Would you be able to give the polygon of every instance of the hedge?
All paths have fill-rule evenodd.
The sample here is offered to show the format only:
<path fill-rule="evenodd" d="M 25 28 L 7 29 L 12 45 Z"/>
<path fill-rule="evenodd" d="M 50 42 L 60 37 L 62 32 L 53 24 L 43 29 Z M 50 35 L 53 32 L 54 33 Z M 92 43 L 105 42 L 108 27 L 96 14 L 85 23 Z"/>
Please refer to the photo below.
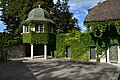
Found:
<path fill-rule="evenodd" d="M 12 34 L 8 33 L 10 34 L 6 33 L 0 33 L 0 47 L 2 48 L 15 45 L 18 45 L 22 43 L 22 39 L 21 35 Z"/>

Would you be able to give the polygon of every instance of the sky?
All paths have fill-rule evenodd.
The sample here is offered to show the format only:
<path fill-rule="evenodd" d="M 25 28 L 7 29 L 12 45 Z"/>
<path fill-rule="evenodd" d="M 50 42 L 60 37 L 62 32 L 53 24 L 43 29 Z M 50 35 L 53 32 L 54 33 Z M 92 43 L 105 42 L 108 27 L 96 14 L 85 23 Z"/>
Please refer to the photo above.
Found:
<path fill-rule="evenodd" d="M 98 2 L 101 2 L 105 0 L 69 0 L 68 6 L 69 4 L 70 8 L 70 11 L 74 14 L 74 18 L 75 16 L 78 20 L 78 22 L 79 26 L 83 29 L 81 30 L 84 31 L 86 30 L 86 28 L 83 24 L 83 22 L 85 18 L 88 13 L 88 9 L 89 9 L 95 6 L 95 4 L 96 6 Z M 3 22 L 0 21 L 0 32 L 3 32 L 3 29 L 5 29 L 5 24 L 4 26 Z M 55 3 L 57 0 L 54 0 Z"/>
<path fill-rule="evenodd" d="M 86 30 L 86 28 L 83 24 L 83 22 L 88 13 L 88 10 L 93 7 L 97 5 L 97 3 L 104 1 L 105 0 L 69 0 L 70 11 L 73 13 L 74 13 L 74 18 L 75 16 L 78 20 L 78 22 L 79 26 L 83 29 L 81 30 L 84 31 Z"/>

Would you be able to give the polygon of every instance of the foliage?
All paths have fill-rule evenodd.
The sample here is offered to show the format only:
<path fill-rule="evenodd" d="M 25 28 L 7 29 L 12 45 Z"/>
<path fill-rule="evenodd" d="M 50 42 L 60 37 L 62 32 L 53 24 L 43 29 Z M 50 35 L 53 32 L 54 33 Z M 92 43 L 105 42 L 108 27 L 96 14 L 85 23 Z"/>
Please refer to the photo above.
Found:
<path fill-rule="evenodd" d="M 22 43 L 22 39 L 20 35 L 10 34 L 5 33 L 1 33 L 0 36 L 0 46 L 1 50 L 2 48 L 10 46 L 17 45 Z"/>
<path fill-rule="evenodd" d="M 46 44 L 51 43 L 51 44 L 53 43 L 56 44 L 54 43 L 56 39 L 55 37 L 55 34 L 51 33 L 49 30 L 50 26 L 51 27 L 55 28 L 55 25 L 49 22 L 43 21 L 38 21 L 33 20 L 29 21 L 26 21 L 22 24 L 26 26 L 30 26 L 30 28 L 32 28 L 41 24 L 44 26 L 44 33 L 37 33 L 33 31 L 30 30 L 30 33 L 23 33 L 23 43 L 32 43 L 35 44 L 33 43 L 38 44 Z M 54 33 L 56 32 L 54 31 L 53 31 Z M 55 30 L 54 28 L 53 30 Z"/>
<path fill-rule="evenodd" d="M 71 33 L 61 34 L 57 34 L 56 39 L 56 46 L 55 57 L 65 57 L 65 52 L 66 46 L 70 46 L 71 51 L 70 52 L 70 57 L 71 59 L 75 59 L 79 60 L 88 61 L 89 59 L 89 49 L 90 45 L 95 45 L 94 42 L 91 37 L 90 33 L 82 33 L 74 31 Z"/>
<path fill-rule="evenodd" d="M 64 51 L 65 53 L 65 42 L 66 34 L 65 36 L 62 32 L 62 34 L 57 34 L 56 37 L 56 48 L 54 56 L 57 57 L 64 57 L 65 56 Z"/>
<path fill-rule="evenodd" d="M 22 34 L 23 43 L 31 43 L 31 34 L 29 33 L 26 33 Z"/>
<path fill-rule="evenodd" d="M 3 21 L 6 26 L 6 30 L 9 32 L 14 33 L 15 31 L 19 26 L 21 21 L 27 17 L 28 16 L 24 14 L 28 14 L 29 10 L 33 9 L 32 8 L 32 4 L 27 0 L 21 0 L 23 1 L 17 0 L 12 1 L 14 0 L 1 0 L 2 15 L 1 18 L 2 18 L 1 21 Z"/>
<path fill-rule="evenodd" d="M 46 33 L 39 33 L 32 32 L 28 33 L 24 33 L 22 34 L 23 42 L 24 43 L 29 43 L 33 44 L 31 43 L 35 44 L 33 43 L 38 44 L 49 44 L 47 43 L 51 42 L 51 44 L 55 42 L 55 37 L 54 39 L 55 35 L 54 34 Z"/>
<path fill-rule="evenodd" d="M 22 24 L 26 19 L 29 13 L 33 8 L 37 8 L 39 4 L 40 6 L 41 4 L 41 8 L 45 9 L 49 12 L 52 17 L 52 18 L 55 22 L 57 27 L 57 31 L 59 32 L 63 31 L 61 32 L 68 32 L 68 30 L 76 29 L 80 30 L 79 25 L 78 27 L 78 22 L 76 18 L 73 18 L 73 13 L 72 13 L 69 11 L 68 0 L 62 0 L 62 2 L 59 0 L 58 0 L 56 4 L 53 3 L 53 0 L 1 0 L 1 4 L 0 5 L 2 13 L 1 17 L 1 21 L 3 21 L 6 26 L 6 30 L 11 33 L 15 33 L 20 34 L 22 31 L 22 26 L 23 26 Z"/>
<path fill-rule="evenodd" d="M 15 33 L 15 30 L 17 34 L 18 33 L 21 33 L 18 31 L 22 31 L 21 28 L 22 30 L 21 25 L 22 27 L 22 22 L 27 18 L 28 14 L 33 8 L 37 8 L 39 4 L 40 6 L 41 4 L 41 7 L 45 9 L 51 13 L 52 15 L 53 7 L 53 0 L 1 0 L 1 5 L 0 5 L 2 13 L 1 17 L 1 21 L 3 21 L 6 26 L 6 29 L 8 32 Z M 16 30 L 17 29 L 17 32 Z"/>
<path fill-rule="evenodd" d="M 99 59 L 99 55 L 101 55 L 103 51 L 105 51 L 112 45 L 120 45 L 120 21 L 118 20 L 119 21 L 115 21 L 103 22 L 95 22 L 85 23 L 86 26 L 90 28 L 90 32 L 94 33 L 90 35 L 92 36 L 92 38 L 94 41 L 96 45 L 97 49 L 97 55 Z M 99 35 L 98 33 L 99 30 Z"/>
<path fill-rule="evenodd" d="M 113 24 L 113 22 L 109 22 L 107 27 L 105 27 L 106 24 L 102 22 L 101 23 L 95 22 L 97 23 L 86 24 L 88 25 L 92 25 L 90 26 L 91 28 L 90 32 L 82 33 L 78 32 L 74 32 L 74 31 L 70 33 L 64 34 L 58 34 L 57 37 L 56 42 L 56 46 L 57 50 L 55 52 L 56 57 L 63 57 L 65 56 L 65 52 L 66 46 L 70 46 L 71 48 L 71 59 L 85 60 L 89 60 L 89 47 L 92 45 L 96 46 L 97 59 L 99 62 L 100 58 L 99 55 L 103 55 L 103 52 L 107 52 L 105 51 L 110 47 L 108 46 L 115 45 L 119 45 L 120 41 L 120 36 L 118 32 L 117 27 L 115 26 L 116 24 L 119 25 L 117 21 L 117 23 Z M 100 35 L 95 35 L 97 34 L 97 30 L 100 30 Z"/>
<path fill-rule="evenodd" d="M 54 12 L 53 19 L 56 24 L 56 28 L 58 33 L 62 33 L 60 32 L 65 33 L 69 31 L 70 30 L 76 29 L 75 28 L 80 30 L 80 29 L 78 25 L 78 20 L 75 18 L 73 18 L 73 12 L 72 14 L 69 10 L 68 1 L 70 0 L 64 0 L 60 1 L 62 0 L 57 0 L 57 2 L 58 3 L 54 4 Z"/>

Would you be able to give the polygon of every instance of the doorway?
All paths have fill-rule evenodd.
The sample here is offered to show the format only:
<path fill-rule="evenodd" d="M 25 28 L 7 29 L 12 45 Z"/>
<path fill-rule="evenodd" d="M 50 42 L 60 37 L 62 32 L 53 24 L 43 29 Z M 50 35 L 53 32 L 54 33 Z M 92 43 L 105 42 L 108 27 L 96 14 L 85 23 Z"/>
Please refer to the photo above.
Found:
<path fill-rule="evenodd" d="M 90 59 L 96 59 L 96 49 L 95 51 L 96 46 L 90 46 Z"/>
<path fill-rule="evenodd" d="M 117 62 L 118 60 L 118 46 L 116 45 L 112 46 L 109 48 L 109 61 L 112 62 Z"/>
<path fill-rule="evenodd" d="M 70 46 L 66 46 L 66 56 L 65 54 L 66 58 L 70 58 Z"/>

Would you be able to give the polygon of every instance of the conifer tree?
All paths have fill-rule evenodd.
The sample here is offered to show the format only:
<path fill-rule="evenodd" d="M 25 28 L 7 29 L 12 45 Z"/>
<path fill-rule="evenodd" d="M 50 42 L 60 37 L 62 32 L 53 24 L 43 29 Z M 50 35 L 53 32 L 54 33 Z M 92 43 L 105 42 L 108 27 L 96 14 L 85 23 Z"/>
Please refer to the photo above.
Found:
<path fill-rule="evenodd" d="M 73 13 L 70 12 L 69 7 L 71 6 L 68 6 L 68 1 L 70 0 L 61 0 L 63 1 L 59 0 L 58 0 L 56 4 L 54 6 L 54 19 L 56 24 L 56 28 L 58 33 L 61 32 L 66 33 L 67 31 L 68 33 L 70 29 L 71 30 L 75 29 L 80 30 L 79 26 L 78 25 L 78 20 L 75 18 L 73 18 Z"/>

